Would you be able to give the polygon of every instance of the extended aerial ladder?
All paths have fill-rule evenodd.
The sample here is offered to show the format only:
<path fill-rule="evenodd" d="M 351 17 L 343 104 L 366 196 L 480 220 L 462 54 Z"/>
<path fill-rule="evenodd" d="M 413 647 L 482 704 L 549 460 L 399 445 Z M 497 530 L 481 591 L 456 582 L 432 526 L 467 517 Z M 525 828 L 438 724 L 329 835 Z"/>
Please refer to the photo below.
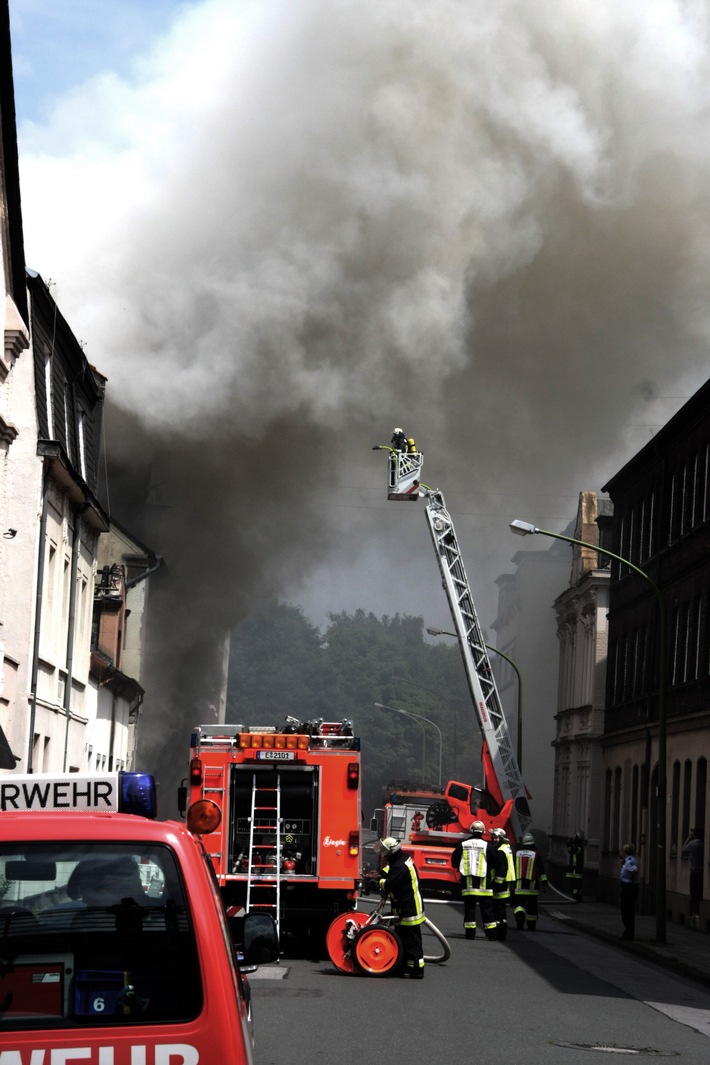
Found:
<path fill-rule="evenodd" d="M 452 519 L 446 507 L 443 493 L 422 484 L 420 478 L 423 461 L 422 452 L 402 453 L 386 445 L 377 445 L 372 449 L 389 451 L 388 499 L 396 501 L 426 499 L 425 511 L 464 666 L 467 681 L 483 739 L 483 760 L 487 790 L 501 806 L 511 799 L 510 827 L 517 841 L 528 830 L 532 821 L 526 790 L 515 755 L 510 736 L 464 566 Z"/>

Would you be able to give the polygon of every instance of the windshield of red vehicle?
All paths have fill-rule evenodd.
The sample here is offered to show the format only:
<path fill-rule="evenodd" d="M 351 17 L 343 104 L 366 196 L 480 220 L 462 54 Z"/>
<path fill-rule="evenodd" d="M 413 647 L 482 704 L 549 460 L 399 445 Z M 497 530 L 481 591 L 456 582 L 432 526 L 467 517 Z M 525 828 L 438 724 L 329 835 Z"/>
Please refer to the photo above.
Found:
<path fill-rule="evenodd" d="M 64 842 L 56 844 L 0 844 L 0 1031 L 34 1028 L 175 1022 L 190 1020 L 199 1013 L 203 999 L 197 951 L 184 891 L 174 855 L 167 846 L 149 844 Z"/>

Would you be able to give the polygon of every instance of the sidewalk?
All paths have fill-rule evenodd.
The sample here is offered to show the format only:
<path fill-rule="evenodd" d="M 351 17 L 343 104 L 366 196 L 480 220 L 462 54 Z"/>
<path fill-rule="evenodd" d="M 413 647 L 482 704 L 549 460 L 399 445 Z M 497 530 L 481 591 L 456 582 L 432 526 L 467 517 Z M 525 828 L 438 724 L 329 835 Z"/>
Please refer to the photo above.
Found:
<path fill-rule="evenodd" d="M 621 949 L 658 964 L 710 987 L 710 937 L 699 930 L 667 922 L 665 944 L 656 942 L 656 915 L 636 915 L 634 942 L 619 939 L 623 930 L 618 907 L 588 899 L 576 904 L 549 891 L 540 901 L 540 917 L 568 923 L 580 930 L 609 942 Z M 540 931 L 545 928 L 541 920 Z"/>

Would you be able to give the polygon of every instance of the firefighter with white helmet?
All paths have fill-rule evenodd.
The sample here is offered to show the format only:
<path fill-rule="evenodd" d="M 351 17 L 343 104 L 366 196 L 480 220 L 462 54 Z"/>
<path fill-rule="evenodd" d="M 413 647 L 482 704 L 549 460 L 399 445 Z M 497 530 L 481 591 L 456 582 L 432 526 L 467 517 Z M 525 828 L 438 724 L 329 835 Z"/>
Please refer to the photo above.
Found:
<path fill-rule="evenodd" d="M 406 453 L 408 449 L 408 441 L 406 435 L 401 427 L 394 427 L 393 434 L 391 441 L 391 446 L 393 450 L 403 453 Z"/>
<path fill-rule="evenodd" d="M 523 834 L 521 844 L 516 853 L 516 880 L 514 913 L 517 927 L 521 930 L 525 927 L 531 931 L 537 930 L 538 908 L 538 899 L 541 891 L 547 890 L 547 877 L 543 860 L 537 851 L 535 839 L 531 832 Z"/>
<path fill-rule="evenodd" d="M 476 906 L 480 909 L 481 920 L 486 938 L 492 940 L 496 938 L 496 922 L 493 910 L 493 887 L 496 865 L 496 844 L 484 841 L 485 825 L 481 820 L 475 820 L 470 827 L 470 837 L 457 845 L 452 853 L 451 865 L 460 872 L 464 910 L 464 929 L 466 939 L 476 939 Z"/>
<path fill-rule="evenodd" d="M 424 975 L 424 962 L 421 925 L 426 921 L 417 873 L 413 860 L 402 851 L 400 841 L 392 837 L 386 837 L 375 843 L 374 848 L 384 862 L 377 877 L 378 886 L 381 893 L 392 900 L 392 909 L 398 916 L 397 932 L 404 946 L 403 968 L 398 975 L 412 979 L 422 979 Z"/>
<path fill-rule="evenodd" d="M 491 839 L 496 847 L 496 869 L 493 887 L 493 911 L 496 922 L 496 933 L 499 940 L 504 941 L 507 936 L 507 905 L 511 900 L 514 892 L 516 876 L 515 871 L 515 862 L 509 840 L 503 828 L 497 827 L 491 830 Z"/>

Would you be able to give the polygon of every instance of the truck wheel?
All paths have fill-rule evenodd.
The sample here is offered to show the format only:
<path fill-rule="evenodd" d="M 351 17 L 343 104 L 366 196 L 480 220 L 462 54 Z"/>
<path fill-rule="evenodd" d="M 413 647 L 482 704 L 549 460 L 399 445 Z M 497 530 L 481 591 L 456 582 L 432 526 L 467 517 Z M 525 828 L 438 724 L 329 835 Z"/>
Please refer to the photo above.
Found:
<path fill-rule="evenodd" d="M 369 919 L 369 913 L 358 911 L 350 911 L 339 915 L 329 926 L 325 939 L 327 952 L 334 965 L 340 972 L 353 973 L 355 969 L 352 953 L 352 946 L 356 935 L 361 928 Z"/>
<path fill-rule="evenodd" d="M 367 975 L 376 976 L 387 976 L 397 968 L 401 961 L 403 950 L 401 940 L 394 931 L 382 925 L 375 925 L 363 929 L 358 932 L 353 943 L 352 952 L 357 970 Z"/>

